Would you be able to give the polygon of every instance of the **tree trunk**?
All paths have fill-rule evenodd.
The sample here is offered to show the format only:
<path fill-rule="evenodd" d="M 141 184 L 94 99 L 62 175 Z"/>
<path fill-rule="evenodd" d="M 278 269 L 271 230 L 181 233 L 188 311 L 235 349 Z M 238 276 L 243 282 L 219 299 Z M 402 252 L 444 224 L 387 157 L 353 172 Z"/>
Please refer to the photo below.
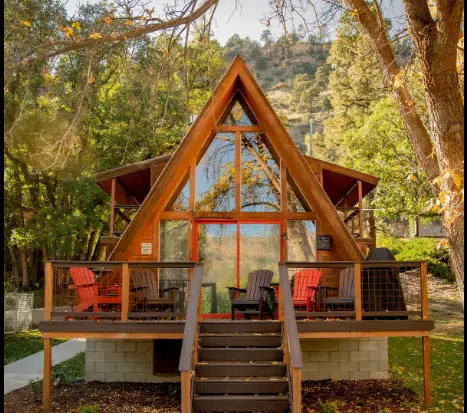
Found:
<path fill-rule="evenodd" d="M 433 20 L 426 0 L 404 0 L 408 31 L 413 41 L 417 58 L 420 63 L 430 116 L 431 139 L 417 111 L 413 99 L 403 81 L 395 82 L 400 73 L 386 33 L 383 17 L 377 1 L 373 2 L 376 13 L 372 12 L 364 0 L 349 0 L 352 8 L 356 10 L 358 19 L 369 35 L 380 58 L 387 85 L 393 87 L 394 95 L 418 159 L 430 179 L 435 197 L 444 193 L 450 197 L 444 206 L 444 224 L 448 233 L 452 259 L 459 290 L 463 290 L 464 282 L 464 257 L 463 244 L 464 226 L 463 219 L 464 215 L 463 202 L 459 205 L 452 194 L 459 190 L 452 179 L 444 179 L 439 188 L 433 181 L 448 170 L 452 171 L 459 176 L 463 187 L 464 173 L 463 159 L 464 155 L 464 120 L 464 109 L 456 66 L 457 46 L 463 14 L 463 2 L 459 0 L 441 0 L 437 2 L 437 20 Z M 461 297 L 463 304 L 463 291 Z"/>
<path fill-rule="evenodd" d="M 30 286 L 29 271 L 28 272 L 27 254 L 26 247 L 20 247 L 20 256 L 22 275 L 22 287 L 24 291 L 28 291 Z"/>
<path fill-rule="evenodd" d="M 14 246 L 10 245 L 9 248 L 10 254 L 11 256 L 12 268 L 15 281 L 15 285 L 17 290 L 19 290 L 21 283 L 21 279 L 16 252 Z"/>

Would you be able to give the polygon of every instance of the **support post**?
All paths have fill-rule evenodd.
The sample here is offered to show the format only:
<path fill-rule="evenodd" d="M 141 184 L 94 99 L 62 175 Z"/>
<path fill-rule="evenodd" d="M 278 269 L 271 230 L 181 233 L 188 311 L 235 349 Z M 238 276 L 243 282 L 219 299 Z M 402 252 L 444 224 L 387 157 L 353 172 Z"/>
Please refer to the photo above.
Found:
<path fill-rule="evenodd" d="M 51 262 L 45 262 L 45 272 L 44 276 L 45 278 L 45 282 L 44 289 L 45 287 L 44 296 L 44 321 L 51 321 L 51 314 L 53 303 L 53 268 Z"/>
<path fill-rule="evenodd" d="M 361 263 L 354 263 L 354 284 L 355 282 L 354 291 L 354 297 L 355 317 L 356 321 L 362 321 L 362 305 L 361 282 L 361 274 L 362 276 L 361 267 Z"/>
<path fill-rule="evenodd" d="M 191 413 L 191 375 L 190 371 L 181 371 L 181 393 L 182 397 L 181 404 L 181 413 Z"/>
<path fill-rule="evenodd" d="M 52 338 L 44 338 L 44 358 L 43 381 L 43 405 L 44 409 L 49 409 L 51 406 L 51 397 L 52 363 Z"/>
<path fill-rule="evenodd" d="M 363 190 L 362 181 L 358 180 L 358 190 L 359 210 L 359 229 L 360 237 L 363 238 L 364 236 L 364 231 L 363 210 Z"/>
<path fill-rule="evenodd" d="M 122 268 L 122 296 L 121 319 L 122 322 L 128 321 L 129 304 L 130 296 L 130 284 L 129 267 L 128 263 L 123 263 Z"/>
<path fill-rule="evenodd" d="M 110 210 L 110 236 L 113 236 L 114 232 L 115 216 L 115 202 L 116 182 L 116 178 L 113 178 L 111 182 L 111 189 Z"/>
<path fill-rule="evenodd" d="M 430 357 L 431 359 L 430 350 L 430 336 L 422 336 L 423 363 L 424 387 L 424 403 L 426 407 L 431 407 L 431 385 L 430 364 Z"/>
<path fill-rule="evenodd" d="M 292 386 L 293 400 L 292 413 L 301 413 L 302 409 L 302 393 L 301 389 L 302 385 L 302 372 L 300 368 L 292 368 Z"/>

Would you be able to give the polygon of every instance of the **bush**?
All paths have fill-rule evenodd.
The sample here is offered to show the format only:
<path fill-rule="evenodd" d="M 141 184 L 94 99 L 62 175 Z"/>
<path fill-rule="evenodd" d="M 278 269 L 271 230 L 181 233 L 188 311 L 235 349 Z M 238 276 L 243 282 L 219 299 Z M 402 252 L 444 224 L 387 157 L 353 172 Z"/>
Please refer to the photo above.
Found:
<path fill-rule="evenodd" d="M 320 411 L 320 413 L 339 413 L 338 402 L 336 401 L 327 401 L 323 403 L 320 399 L 319 401 Z"/>
<path fill-rule="evenodd" d="M 427 261 L 429 273 L 433 276 L 441 278 L 451 282 L 455 282 L 455 276 L 451 272 L 449 266 L 449 250 L 445 247 L 438 248 L 439 243 L 436 239 L 418 237 L 409 240 L 396 238 L 394 237 L 384 236 L 378 238 L 378 246 L 388 248 L 394 255 L 398 261 Z"/>

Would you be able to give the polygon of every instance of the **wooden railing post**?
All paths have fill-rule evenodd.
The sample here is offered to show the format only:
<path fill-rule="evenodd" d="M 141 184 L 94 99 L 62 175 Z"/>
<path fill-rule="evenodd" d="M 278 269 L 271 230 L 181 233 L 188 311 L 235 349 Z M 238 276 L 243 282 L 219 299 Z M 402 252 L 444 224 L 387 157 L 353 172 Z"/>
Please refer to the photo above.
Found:
<path fill-rule="evenodd" d="M 361 263 L 354 263 L 354 296 L 355 318 L 356 321 L 362 321 L 362 303 L 361 284 L 362 278 Z"/>
<path fill-rule="evenodd" d="M 115 203 L 116 183 L 116 178 L 113 178 L 111 182 L 111 189 L 110 210 L 110 236 L 113 236 L 114 232 L 115 216 Z"/>
<path fill-rule="evenodd" d="M 44 321 L 51 321 L 51 314 L 53 303 L 53 268 L 51 262 L 45 262 L 45 271 L 44 275 L 45 279 L 45 283 L 44 288 L 45 288 L 44 295 Z"/>
<path fill-rule="evenodd" d="M 359 210 L 359 229 L 360 237 L 363 238 L 364 236 L 364 230 L 363 209 L 363 192 L 362 181 L 358 180 L 358 190 Z"/>
<path fill-rule="evenodd" d="M 123 263 L 122 268 L 122 295 L 121 318 L 122 322 L 128 321 L 129 304 L 130 296 L 130 284 L 129 267 L 128 263 Z"/>
<path fill-rule="evenodd" d="M 431 407 L 431 388 L 430 361 L 431 357 L 430 350 L 430 336 L 422 336 L 423 363 L 424 387 L 424 403 L 426 407 Z"/>
<path fill-rule="evenodd" d="M 292 413 L 302 413 L 302 391 L 301 387 L 302 379 L 302 372 L 300 368 L 292 368 L 292 394 L 293 392 L 292 401 Z"/>
<path fill-rule="evenodd" d="M 420 268 L 421 295 L 421 304 L 422 320 L 428 320 L 429 318 L 428 307 L 429 309 L 428 302 L 428 275 L 427 262 L 422 262 Z"/>
<path fill-rule="evenodd" d="M 43 405 L 44 409 L 49 409 L 51 404 L 51 398 L 52 362 L 52 338 L 44 338 L 44 358 L 43 381 Z"/>

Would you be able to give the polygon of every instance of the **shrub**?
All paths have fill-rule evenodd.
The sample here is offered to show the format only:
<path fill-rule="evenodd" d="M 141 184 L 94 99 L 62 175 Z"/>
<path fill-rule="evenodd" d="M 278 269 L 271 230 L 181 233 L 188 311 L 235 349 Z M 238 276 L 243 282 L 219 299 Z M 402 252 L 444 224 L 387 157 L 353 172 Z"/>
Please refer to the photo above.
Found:
<path fill-rule="evenodd" d="M 338 402 L 336 401 L 329 401 L 323 402 L 320 400 L 318 401 L 320 408 L 320 412 L 323 413 L 339 413 Z"/>
<path fill-rule="evenodd" d="M 450 282 L 455 282 L 455 277 L 451 272 L 449 266 L 449 250 L 445 247 L 438 248 L 439 242 L 435 239 L 419 237 L 407 240 L 388 236 L 384 236 L 378 238 L 378 246 L 388 248 L 394 255 L 398 261 L 427 261 L 429 273 L 433 276 L 445 279 Z"/>
<path fill-rule="evenodd" d="M 90 405 L 85 405 L 80 407 L 78 411 L 80 413 L 98 413 L 100 412 L 100 408 L 99 405 L 95 404 L 88 404 Z"/>

